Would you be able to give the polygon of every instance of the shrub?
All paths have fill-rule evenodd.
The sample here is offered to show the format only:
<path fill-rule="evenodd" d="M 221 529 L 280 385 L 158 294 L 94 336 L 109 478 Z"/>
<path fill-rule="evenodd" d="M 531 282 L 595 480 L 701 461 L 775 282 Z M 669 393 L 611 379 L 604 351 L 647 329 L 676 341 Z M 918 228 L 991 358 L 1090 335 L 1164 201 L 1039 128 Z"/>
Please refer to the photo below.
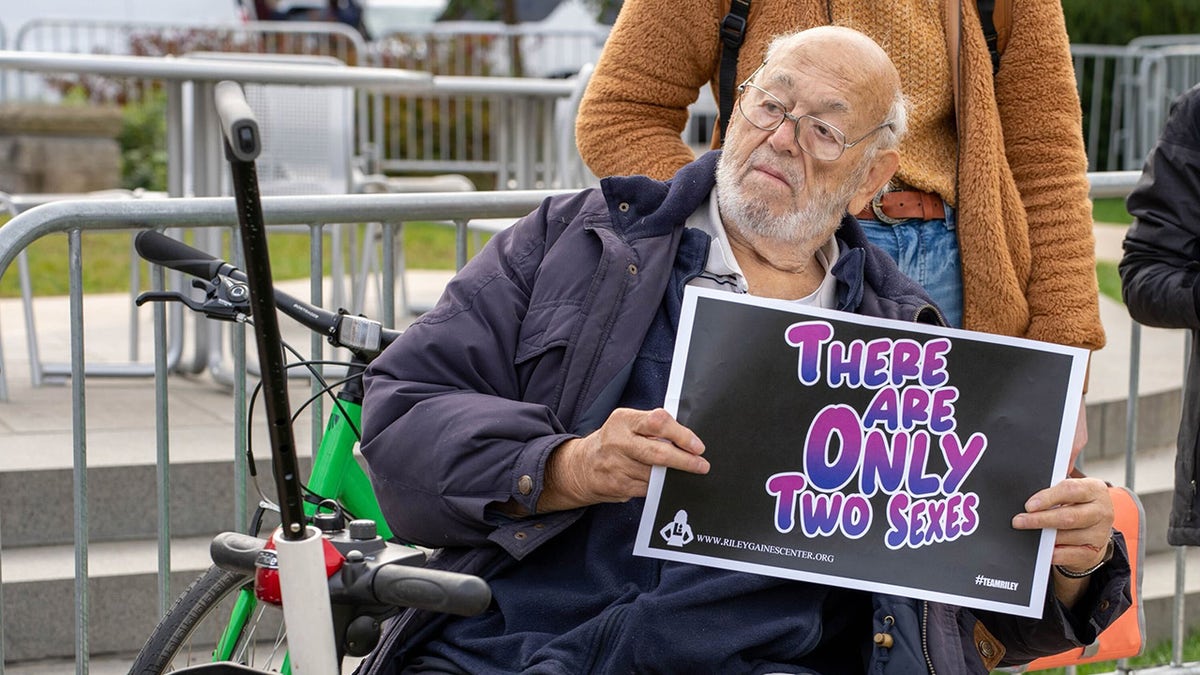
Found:
<path fill-rule="evenodd" d="M 121 150 L 122 187 L 129 189 L 143 188 L 154 191 L 167 191 L 166 110 L 166 96 L 162 90 L 152 90 L 139 101 L 127 103 L 123 109 L 123 126 L 118 138 Z"/>

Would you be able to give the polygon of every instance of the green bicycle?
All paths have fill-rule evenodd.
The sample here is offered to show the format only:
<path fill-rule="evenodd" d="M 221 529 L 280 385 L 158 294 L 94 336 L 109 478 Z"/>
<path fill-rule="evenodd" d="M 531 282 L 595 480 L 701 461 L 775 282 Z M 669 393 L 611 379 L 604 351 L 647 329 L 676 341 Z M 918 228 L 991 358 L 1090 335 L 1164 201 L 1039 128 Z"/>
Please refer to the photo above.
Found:
<path fill-rule="evenodd" d="M 324 335 L 333 346 L 347 348 L 351 355 L 345 376 L 333 383 L 322 382 L 322 393 L 333 397 L 333 405 L 305 487 L 304 513 L 344 555 L 369 549 L 368 557 L 389 564 L 391 577 L 419 570 L 426 557 L 422 550 L 394 545 L 384 554 L 382 544 L 391 538 L 368 479 L 352 452 L 359 439 L 363 390 L 361 377 L 366 365 L 400 334 L 368 318 L 318 308 L 275 289 L 277 308 L 309 329 Z M 270 506 L 263 501 L 241 540 L 229 532 L 214 540 L 212 555 L 217 563 L 192 582 L 161 619 L 134 661 L 131 674 L 157 674 L 208 662 L 234 662 L 265 671 L 290 672 L 282 613 L 278 604 L 260 599 L 262 584 L 255 581 L 264 568 L 259 533 Z M 227 263 L 155 231 L 143 231 L 135 240 L 138 253 L 148 261 L 195 276 L 206 295 L 202 301 L 177 292 L 157 291 L 142 294 L 136 302 L 176 301 L 211 318 L 228 321 L 243 320 L 249 311 L 244 274 Z M 364 656 L 379 637 L 379 622 L 402 606 L 422 606 L 429 598 L 420 597 L 426 590 L 393 580 L 391 591 L 379 597 L 378 589 L 361 598 L 336 585 L 331 577 L 335 637 L 340 656 Z M 446 599 L 431 608 L 454 613 L 474 613 L 484 608 L 491 595 L 470 580 L 440 577 L 448 594 L 478 595 L 461 607 Z"/>

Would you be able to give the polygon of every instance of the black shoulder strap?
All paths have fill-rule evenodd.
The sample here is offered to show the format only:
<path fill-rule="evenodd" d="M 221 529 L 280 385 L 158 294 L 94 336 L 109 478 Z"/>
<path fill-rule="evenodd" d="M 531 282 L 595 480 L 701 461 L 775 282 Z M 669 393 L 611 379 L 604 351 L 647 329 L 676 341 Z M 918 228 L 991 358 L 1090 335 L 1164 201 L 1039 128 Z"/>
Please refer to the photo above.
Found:
<path fill-rule="evenodd" d="M 984 36 L 992 60 L 993 76 L 998 73 L 1000 62 L 1000 51 L 998 43 L 999 34 L 994 21 L 995 0 L 978 0 L 979 15 Z"/>
<path fill-rule="evenodd" d="M 737 68 L 738 52 L 743 41 L 746 29 L 750 0 L 731 0 L 730 12 L 722 20 L 720 33 L 722 42 L 722 51 L 718 85 L 719 127 L 720 138 L 723 143 L 727 126 L 731 117 Z"/>

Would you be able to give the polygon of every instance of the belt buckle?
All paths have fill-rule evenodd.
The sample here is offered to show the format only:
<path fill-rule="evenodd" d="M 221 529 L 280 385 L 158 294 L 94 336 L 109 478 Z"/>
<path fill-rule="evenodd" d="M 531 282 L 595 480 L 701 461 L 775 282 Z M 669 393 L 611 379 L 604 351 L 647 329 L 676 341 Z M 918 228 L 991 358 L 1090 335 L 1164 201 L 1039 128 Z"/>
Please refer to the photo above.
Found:
<path fill-rule="evenodd" d="M 871 208 L 874 214 L 879 221 L 890 225 L 895 225 L 903 222 L 903 219 L 898 219 L 888 216 L 883 212 L 881 200 L 884 193 L 882 193 L 875 196 L 871 202 Z"/>

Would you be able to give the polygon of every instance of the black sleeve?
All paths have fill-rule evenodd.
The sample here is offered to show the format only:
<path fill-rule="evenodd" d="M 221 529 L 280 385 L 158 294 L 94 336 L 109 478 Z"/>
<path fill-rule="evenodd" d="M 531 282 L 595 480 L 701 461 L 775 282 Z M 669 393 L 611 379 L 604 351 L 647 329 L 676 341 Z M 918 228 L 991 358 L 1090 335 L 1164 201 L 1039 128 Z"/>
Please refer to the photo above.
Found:
<path fill-rule="evenodd" d="M 1159 142 L 1149 155 L 1139 182 L 1126 200 L 1127 209 L 1135 218 L 1124 240 L 1124 254 L 1119 266 L 1123 297 L 1132 317 L 1142 324 L 1162 327 L 1200 329 L 1200 290 L 1196 283 L 1200 268 L 1200 89 L 1199 85 L 1176 100 Z"/>

